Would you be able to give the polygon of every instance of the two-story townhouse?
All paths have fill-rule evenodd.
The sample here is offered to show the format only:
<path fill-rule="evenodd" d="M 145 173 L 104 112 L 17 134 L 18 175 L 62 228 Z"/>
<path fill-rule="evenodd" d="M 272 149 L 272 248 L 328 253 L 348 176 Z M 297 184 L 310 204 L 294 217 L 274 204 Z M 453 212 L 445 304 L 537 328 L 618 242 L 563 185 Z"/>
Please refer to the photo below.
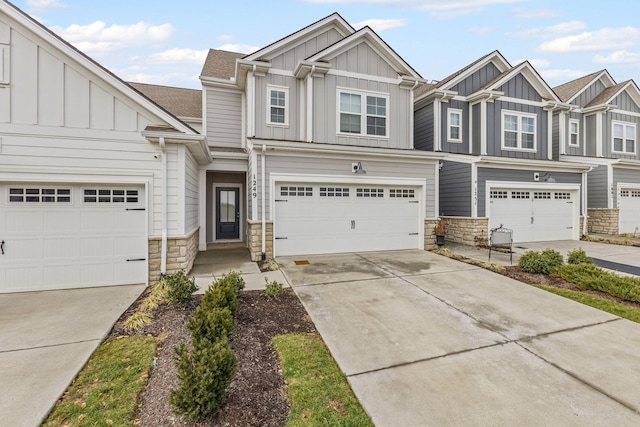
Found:
<path fill-rule="evenodd" d="M 204 136 L 63 40 L 9 2 L 0 0 L 0 292 L 7 292 L 142 283 L 155 280 L 163 273 L 190 268 L 197 253 L 199 236 L 198 203 L 199 168 L 212 160 Z"/>
<path fill-rule="evenodd" d="M 245 241 L 254 260 L 271 256 L 418 248 L 433 244 L 432 229 L 438 210 L 438 164 L 443 155 L 413 149 L 413 90 L 426 81 L 368 26 L 356 31 L 339 14 L 332 14 L 249 55 L 217 50 L 210 51 L 202 71 L 204 117 L 203 123 L 214 161 L 201 172 L 201 217 L 206 219 L 201 228 L 201 249 L 214 242 Z"/>
<path fill-rule="evenodd" d="M 589 228 L 590 232 L 611 234 L 640 232 L 640 153 L 638 149 L 638 138 L 640 129 L 640 91 L 633 80 L 617 83 L 606 70 L 602 70 L 553 88 L 563 101 L 572 105 L 572 111 L 559 113 L 557 117 L 557 136 L 560 160 L 568 162 L 590 163 L 593 169 L 588 173 L 588 202 Z"/>
<path fill-rule="evenodd" d="M 587 166 L 583 164 L 571 164 L 553 159 L 552 118 L 555 111 L 569 110 L 569 106 L 561 101 L 531 65 L 527 61 L 513 67 L 498 51 L 493 51 L 440 81 L 418 89 L 415 99 L 415 147 L 425 151 L 451 153 L 446 158 L 440 171 L 439 192 L 439 213 L 449 221 L 448 239 L 469 244 L 486 243 L 489 230 L 501 226 L 513 230 L 514 242 L 579 239 L 583 232 L 581 218 L 584 195 L 581 190 L 586 179 Z"/>

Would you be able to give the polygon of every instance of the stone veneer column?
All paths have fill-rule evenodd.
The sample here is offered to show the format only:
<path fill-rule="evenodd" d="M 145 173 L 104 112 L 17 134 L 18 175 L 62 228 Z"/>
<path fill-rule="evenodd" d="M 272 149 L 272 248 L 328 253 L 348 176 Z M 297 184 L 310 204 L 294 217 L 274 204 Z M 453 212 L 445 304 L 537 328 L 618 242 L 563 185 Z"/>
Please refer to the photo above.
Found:
<path fill-rule="evenodd" d="M 442 218 L 447 222 L 446 235 L 446 240 L 453 242 L 474 246 L 484 246 L 488 245 L 488 227 L 489 219 L 486 217 L 477 218 L 467 217 L 443 216 Z"/>
<path fill-rule="evenodd" d="M 619 234 L 619 209 L 615 208 L 614 209 L 602 208 L 587 208 L 588 218 L 588 232 L 593 233 L 608 234 L 615 235 Z"/>
<path fill-rule="evenodd" d="M 180 270 L 184 270 L 187 274 L 191 270 L 199 247 L 199 227 L 198 227 L 185 236 L 172 236 L 167 238 L 167 259 L 166 274 L 172 274 Z M 154 237 L 149 239 L 149 283 L 152 284 L 160 279 L 161 255 L 161 237 Z"/>
<path fill-rule="evenodd" d="M 262 257 L 262 221 L 247 221 L 247 242 L 252 261 L 260 261 Z M 273 259 L 273 221 L 266 221 L 266 245 L 265 249 L 266 255 L 266 259 Z"/>

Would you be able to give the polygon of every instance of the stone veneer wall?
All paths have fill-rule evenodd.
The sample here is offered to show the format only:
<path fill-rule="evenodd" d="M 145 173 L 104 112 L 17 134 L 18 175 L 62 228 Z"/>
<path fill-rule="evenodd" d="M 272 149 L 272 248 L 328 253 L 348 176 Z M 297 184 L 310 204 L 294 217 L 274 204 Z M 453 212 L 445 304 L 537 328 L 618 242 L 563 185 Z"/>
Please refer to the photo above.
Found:
<path fill-rule="evenodd" d="M 486 217 L 477 218 L 467 217 L 443 216 L 442 218 L 447 222 L 446 233 L 446 237 L 445 241 L 449 241 L 474 246 L 486 246 L 488 243 L 488 227 L 489 219 Z"/>
<path fill-rule="evenodd" d="M 619 209 L 615 208 L 614 209 L 602 208 L 591 208 L 587 209 L 588 217 L 588 233 L 595 233 L 610 234 L 614 235 L 619 233 Z"/>
<path fill-rule="evenodd" d="M 247 243 L 250 253 L 252 261 L 260 261 L 262 257 L 262 221 L 248 221 L 247 223 Z M 273 221 L 266 221 L 266 245 L 265 249 L 266 255 L 266 259 L 273 259 Z"/>
<path fill-rule="evenodd" d="M 429 218 L 424 220 L 424 250 L 432 250 L 437 248 L 435 243 L 435 239 L 434 228 L 438 221 L 438 218 Z"/>
<path fill-rule="evenodd" d="M 180 270 L 184 270 L 187 274 L 191 269 L 199 249 L 199 226 L 185 236 L 169 236 L 167 240 L 167 257 L 166 274 L 172 274 Z M 149 239 L 149 283 L 152 284 L 160 279 L 161 257 L 161 250 L 162 242 L 160 237 L 153 237 Z"/>

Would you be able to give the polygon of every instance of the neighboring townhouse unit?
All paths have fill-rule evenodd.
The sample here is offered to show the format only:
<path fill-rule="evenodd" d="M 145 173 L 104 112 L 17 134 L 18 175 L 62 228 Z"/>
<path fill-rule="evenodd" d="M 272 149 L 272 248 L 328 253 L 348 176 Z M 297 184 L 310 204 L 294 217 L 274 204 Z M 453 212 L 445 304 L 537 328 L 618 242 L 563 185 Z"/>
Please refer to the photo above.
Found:
<path fill-rule="evenodd" d="M 413 90 L 426 81 L 369 28 L 354 30 L 339 14 L 332 14 L 249 55 L 210 50 L 201 75 L 204 103 L 203 125 L 214 161 L 200 172 L 201 249 L 219 242 L 246 241 L 254 260 L 271 256 L 420 248 L 433 244 L 432 229 L 438 210 L 438 162 L 444 155 L 413 149 Z"/>
<path fill-rule="evenodd" d="M 569 106 L 562 102 L 527 61 L 513 67 L 498 51 L 494 51 L 439 82 L 419 88 L 415 98 L 415 148 L 427 151 L 452 153 L 443 161 L 439 185 L 439 213 L 449 221 L 448 239 L 470 244 L 486 243 L 488 231 L 501 225 L 514 231 L 514 242 L 578 239 L 584 231 L 581 222 L 583 195 L 581 191 L 589 168 L 585 164 L 561 162 L 553 158 L 552 119 L 554 112 L 570 110 Z"/>
<path fill-rule="evenodd" d="M 199 243 L 199 170 L 212 161 L 206 139 L 186 123 L 153 102 L 8 2 L 0 0 L 0 247 L 0 292 L 21 291 L 141 283 L 155 280 L 162 273 L 191 268 Z"/>
<path fill-rule="evenodd" d="M 611 234 L 640 232 L 640 154 L 638 150 L 638 140 L 640 124 L 640 91 L 634 81 L 630 80 L 617 84 L 606 70 L 602 70 L 559 86 L 554 89 L 562 101 L 572 105 L 572 111 L 559 113 L 556 118 L 556 131 L 559 149 L 559 157 L 561 161 L 592 164 L 593 170 L 588 173 L 588 202 L 589 228 L 590 232 Z"/>

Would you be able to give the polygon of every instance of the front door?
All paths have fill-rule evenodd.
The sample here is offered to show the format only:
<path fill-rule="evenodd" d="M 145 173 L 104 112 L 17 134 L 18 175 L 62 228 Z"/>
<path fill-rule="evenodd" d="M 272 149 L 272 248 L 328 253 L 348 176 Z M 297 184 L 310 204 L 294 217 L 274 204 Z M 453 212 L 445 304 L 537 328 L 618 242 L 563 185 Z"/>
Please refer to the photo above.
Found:
<path fill-rule="evenodd" d="M 227 188 L 221 187 L 216 189 L 216 239 L 238 239 L 240 236 L 240 222 L 239 199 L 239 188 Z"/>

